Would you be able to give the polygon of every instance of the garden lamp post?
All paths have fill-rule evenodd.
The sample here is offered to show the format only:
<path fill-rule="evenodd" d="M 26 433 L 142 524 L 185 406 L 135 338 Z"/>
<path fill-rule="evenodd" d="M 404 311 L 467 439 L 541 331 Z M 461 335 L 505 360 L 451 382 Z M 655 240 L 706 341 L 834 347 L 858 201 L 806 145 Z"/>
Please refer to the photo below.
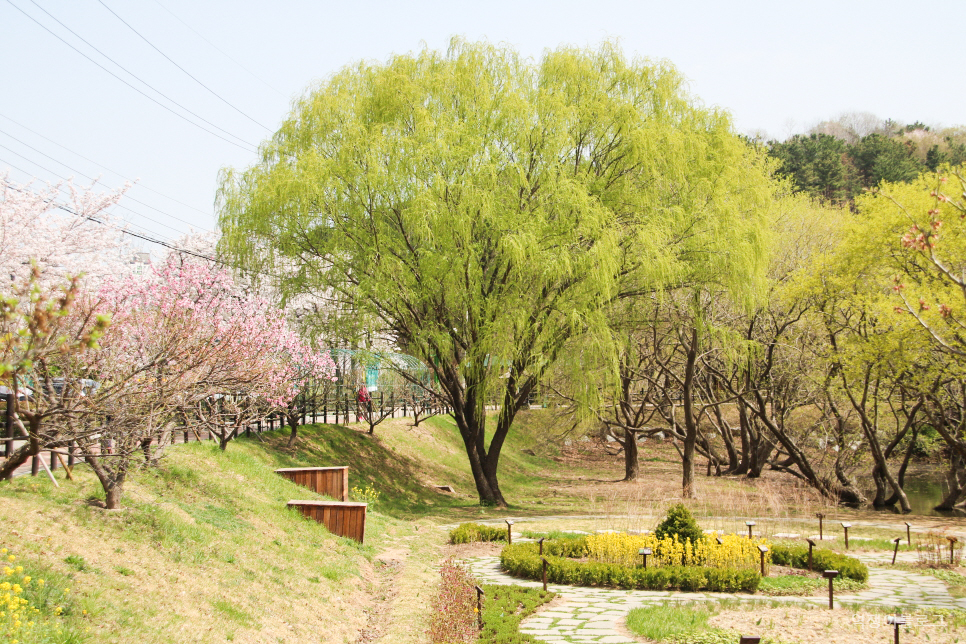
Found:
<path fill-rule="evenodd" d="M 546 537 L 543 537 L 538 540 L 539 548 L 539 555 L 543 556 L 543 546 L 545 538 Z"/>
<path fill-rule="evenodd" d="M 483 589 L 477 585 L 475 588 L 477 595 L 477 605 L 478 627 L 479 631 L 483 629 L 483 617 L 482 613 L 483 607 L 483 598 L 485 594 Z"/>
<path fill-rule="evenodd" d="M 809 545 L 808 568 L 810 571 L 813 570 L 813 549 L 816 544 L 812 539 L 806 539 Z"/>
<path fill-rule="evenodd" d="M 911 548 L 911 524 L 908 522 L 904 522 L 906 526 L 907 530 L 907 543 Z"/>
<path fill-rule="evenodd" d="M 954 536 L 949 536 L 945 538 L 949 541 L 950 549 L 950 564 L 954 564 L 954 544 L 958 542 L 958 538 Z"/>
<path fill-rule="evenodd" d="M 548 562 L 546 558 L 541 557 L 542 565 L 542 575 L 543 589 L 545 593 L 547 590 L 547 572 Z"/>
<path fill-rule="evenodd" d="M 816 516 L 819 520 L 819 540 L 823 540 L 823 520 L 826 514 L 820 513 L 816 513 Z"/>
<path fill-rule="evenodd" d="M 835 570 L 825 570 L 822 575 L 824 578 L 828 579 L 829 583 L 829 610 L 833 609 L 833 580 L 838 576 L 839 572 Z"/>
<path fill-rule="evenodd" d="M 760 555 L 760 566 L 761 576 L 764 577 L 766 576 L 765 563 L 765 556 L 769 549 L 763 545 L 759 545 L 758 548 Z"/>
<path fill-rule="evenodd" d="M 507 525 L 507 537 L 508 545 L 512 545 L 512 526 L 514 525 L 514 521 L 509 519 L 504 521 Z"/>
<path fill-rule="evenodd" d="M 897 537 L 893 540 L 895 544 L 894 551 L 892 559 L 892 565 L 894 565 L 896 560 L 897 555 L 900 542 L 901 542 L 901 537 Z"/>
<path fill-rule="evenodd" d="M 899 627 L 907 623 L 907 621 L 905 617 L 901 615 L 889 615 L 886 620 L 888 624 L 894 624 L 894 643 L 899 644 Z"/>
<path fill-rule="evenodd" d="M 844 536 L 845 548 L 847 551 L 849 547 L 848 532 L 848 528 L 852 527 L 851 523 L 846 522 L 842 522 L 841 524 L 844 530 Z"/>
<path fill-rule="evenodd" d="M 748 533 L 749 539 L 753 539 L 752 529 L 756 524 L 756 522 L 751 520 L 747 521 L 746 520 L 746 525 L 748 528 Z"/>
<path fill-rule="evenodd" d="M 639 551 L 639 555 L 641 555 L 643 559 L 643 567 L 646 571 L 647 567 L 647 557 L 652 554 L 652 548 L 640 548 Z"/>

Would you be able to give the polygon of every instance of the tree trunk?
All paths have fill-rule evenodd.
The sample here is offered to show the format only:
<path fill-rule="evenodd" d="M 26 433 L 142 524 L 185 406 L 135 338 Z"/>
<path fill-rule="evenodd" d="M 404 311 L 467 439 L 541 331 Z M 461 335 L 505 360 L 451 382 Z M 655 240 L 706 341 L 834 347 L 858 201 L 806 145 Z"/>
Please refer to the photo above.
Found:
<path fill-rule="evenodd" d="M 30 458 L 40 453 L 41 450 L 38 442 L 34 440 L 27 440 L 27 442 L 19 447 L 7 458 L 0 465 L 0 480 L 8 480 L 12 479 L 14 471 L 26 462 Z"/>
<path fill-rule="evenodd" d="M 950 463 L 950 469 L 947 475 L 947 483 L 949 487 L 949 491 L 940 504 L 935 507 L 934 510 L 945 511 L 951 511 L 961 502 L 966 498 L 966 470 L 963 466 L 963 459 L 954 450 Z"/>
<path fill-rule="evenodd" d="M 299 418 L 297 414 L 293 413 L 286 414 L 291 431 L 289 440 L 287 444 L 287 448 L 292 448 L 297 440 L 298 436 Z"/>
<path fill-rule="evenodd" d="M 683 408 L 685 423 L 685 437 L 683 442 L 682 459 L 683 474 L 682 479 L 682 498 L 695 498 L 696 492 L 694 485 L 695 457 L 695 446 L 698 434 L 694 411 L 693 393 L 695 366 L 697 358 L 698 346 L 698 329 L 692 325 L 690 343 L 688 348 L 683 387 Z"/>
<path fill-rule="evenodd" d="M 124 471 L 111 472 L 107 470 L 96 456 L 88 455 L 86 460 L 99 480 L 105 493 L 105 505 L 108 510 L 120 509 L 120 501 L 123 491 L 123 484 L 125 477 Z"/>
<path fill-rule="evenodd" d="M 751 458 L 752 449 L 749 425 L 750 421 L 748 410 L 746 406 L 740 398 L 736 403 L 736 407 L 739 413 L 739 417 L 741 452 L 740 461 L 738 465 L 733 471 L 734 474 L 739 475 L 747 474 L 749 469 Z"/>
<path fill-rule="evenodd" d="M 624 440 L 625 462 L 625 474 L 624 481 L 634 481 L 638 479 L 640 474 L 640 468 L 638 454 L 638 447 L 636 437 L 636 433 L 628 429 L 625 429 Z"/>

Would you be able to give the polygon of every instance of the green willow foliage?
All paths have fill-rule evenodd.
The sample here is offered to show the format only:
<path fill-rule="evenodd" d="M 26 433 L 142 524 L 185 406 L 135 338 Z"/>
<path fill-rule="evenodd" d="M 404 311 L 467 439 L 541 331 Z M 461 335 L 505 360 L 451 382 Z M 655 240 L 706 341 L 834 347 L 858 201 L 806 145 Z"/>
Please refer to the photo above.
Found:
<path fill-rule="evenodd" d="M 321 303 L 311 324 L 330 341 L 352 342 L 365 328 L 386 332 L 433 370 L 460 430 L 482 502 L 504 504 L 496 473 L 501 448 L 517 411 L 573 334 L 589 334 L 606 355 L 611 337 L 606 313 L 609 302 L 670 284 L 705 279 L 754 284 L 762 263 L 762 213 L 770 194 L 758 154 L 733 136 L 727 116 L 696 105 L 685 93 L 681 77 L 668 65 L 628 60 L 610 43 L 594 51 L 566 48 L 548 52 L 536 63 L 507 48 L 454 40 L 447 53 L 429 50 L 394 57 L 384 64 L 361 63 L 344 69 L 305 95 L 273 138 L 262 146 L 261 161 L 244 171 L 223 170 L 219 199 L 223 251 L 249 268 L 277 276 L 276 288 L 290 301 L 314 295 Z M 503 409 L 488 445 L 485 439 L 483 405 L 496 401 Z"/>

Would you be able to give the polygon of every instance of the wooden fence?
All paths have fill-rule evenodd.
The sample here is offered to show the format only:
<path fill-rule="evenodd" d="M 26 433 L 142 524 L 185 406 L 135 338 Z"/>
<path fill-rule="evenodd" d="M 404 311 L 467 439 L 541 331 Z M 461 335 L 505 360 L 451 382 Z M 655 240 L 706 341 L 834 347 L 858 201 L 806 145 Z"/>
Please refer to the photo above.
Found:
<path fill-rule="evenodd" d="M 364 540 L 367 503 L 324 501 L 293 500 L 287 503 L 288 507 L 298 509 L 302 515 L 325 525 L 330 532 L 339 536 L 348 537 L 363 544 Z"/>
<path fill-rule="evenodd" d="M 275 472 L 299 485 L 309 488 L 319 494 L 331 497 L 344 502 L 348 501 L 348 466 L 339 467 L 323 467 L 289 468 L 277 469 Z"/>

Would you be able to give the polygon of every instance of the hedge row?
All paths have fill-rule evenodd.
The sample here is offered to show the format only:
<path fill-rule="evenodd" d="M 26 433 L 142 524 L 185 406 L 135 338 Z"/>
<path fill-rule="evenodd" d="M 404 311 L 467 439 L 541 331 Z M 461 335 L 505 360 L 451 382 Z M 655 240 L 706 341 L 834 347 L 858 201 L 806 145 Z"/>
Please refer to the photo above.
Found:
<path fill-rule="evenodd" d="M 829 570 L 838 570 L 841 576 L 863 582 L 868 580 L 868 568 L 857 559 L 825 549 L 813 549 L 813 568 L 818 571 Z M 801 569 L 808 569 L 808 546 L 788 546 L 775 544 L 771 548 L 771 559 L 773 563 Z"/>
<path fill-rule="evenodd" d="M 507 528 L 488 526 L 475 523 L 465 523 L 460 525 L 449 533 L 451 543 L 456 544 L 460 544 L 474 542 L 482 542 L 503 541 L 507 541 Z"/>
<path fill-rule="evenodd" d="M 548 583 L 588 586 L 600 586 L 647 590 L 680 590 L 691 591 L 706 590 L 716 592 L 755 592 L 761 580 L 758 570 L 725 568 L 689 567 L 678 566 L 639 568 L 607 563 L 581 562 L 559 556 L 554 551 L 560 542 L 545 543 L 544 553 L 548 561 L 547 578 Z M 501 554 L 501 562 L 504 570 L 513 575 L 535 580 L 542 580 L 542 563 L 536 544 L 524 543 L 505 546 Z"/>

